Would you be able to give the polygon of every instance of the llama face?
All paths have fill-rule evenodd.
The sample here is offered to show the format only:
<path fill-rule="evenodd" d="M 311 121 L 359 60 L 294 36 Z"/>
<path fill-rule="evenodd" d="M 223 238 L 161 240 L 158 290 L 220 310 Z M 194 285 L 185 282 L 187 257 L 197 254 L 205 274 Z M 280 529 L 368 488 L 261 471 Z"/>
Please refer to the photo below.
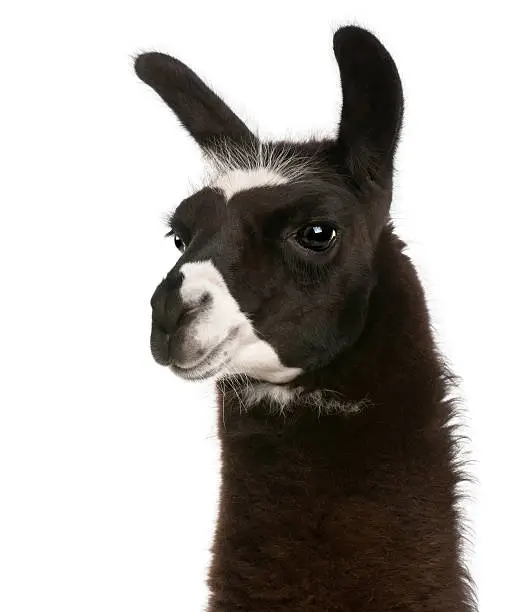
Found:
<path fill-rule="evenodd" d="M 156 52 L 138 56 L 135 66 L 138 75 L 163 98 L 214 164 L 215 174 L 209 185 L 181 203 L 171 219 L 171 230 L 178 246 L 185 245 L 183 254 L 154 292 L 151 345 L 154 358 L 186 378 L 202 378 L 230 373 L 248 375 L 263 381 L 283 383 L 331 361 L 346 347 L 355 342 L 364 326 L 366 308 L 373 284 L 372 257 L 381 227 L 386 223 L 391 194 L 393 159 L 402 117 L 402 90 L 394 62 L 374 36 L 357 28 L 342 28 L 334 36 L 334 49 L 340 70 L 343 104 L 337 139 L 318 142 L 263 144 L 198 76 L 178 60 Z"/>
<path fill-rule="evenodd" d="M 152 352 L 158 362 L 171 366 L 175 372 L 187 378 L 202 378 L 230 373 L 246 374 L 257 379 L 280 383 L 290 381 L 303 371 L 325 364 L 359 333 L 370 279 L 371 242 L 363 211 L 353 195 L 330 171 L 306 164 L 296 170 L 299 178 L 291 180 L 266 168 L 230 170 L 233 176 L 218 175 L 211 185 L 186 200 L 177 208 L 170 222 L 172 232 L 185 247 L 184 254 L 155 292 L 153 306 Z M 258 177 L 266 177 L 266 185 L 259 185 Z M 295 149 L 293 159 L 302 159 Z"/>

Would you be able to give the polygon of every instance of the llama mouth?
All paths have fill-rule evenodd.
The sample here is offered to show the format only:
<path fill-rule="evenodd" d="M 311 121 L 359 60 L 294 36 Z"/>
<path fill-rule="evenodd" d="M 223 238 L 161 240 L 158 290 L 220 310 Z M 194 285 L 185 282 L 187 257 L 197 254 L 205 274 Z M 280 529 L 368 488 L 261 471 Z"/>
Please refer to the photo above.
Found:
<path fill-rule="evenodd" d="M 234 351 L 230 350 L 232 344 L 235 348 L 235 341 L 240 327 L 235 327 L 229 331 L 228 335 L 202 358 L 199 362 L 187 366 L 172 364 L 169 366 L 172 372 L 179 376 L 188 380 L 204 380 L 215 376 L 231 359 Z"/>

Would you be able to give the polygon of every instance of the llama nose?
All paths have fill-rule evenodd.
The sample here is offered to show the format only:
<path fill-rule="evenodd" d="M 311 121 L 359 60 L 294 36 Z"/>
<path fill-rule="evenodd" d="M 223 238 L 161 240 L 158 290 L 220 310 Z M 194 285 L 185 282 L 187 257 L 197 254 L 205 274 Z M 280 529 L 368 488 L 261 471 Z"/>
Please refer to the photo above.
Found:
<path fill-rule="evenodd" d="M 170 334 L 175 332 L 184 309 L 183 301 L 182 301 L 179 290 L 183 280 L 183 275 L 180 273 L 176 274 L 171 272 L 159 285 L 156 289 L 151 299 L 152 315 L 154 323 L 165 333 Z"/>

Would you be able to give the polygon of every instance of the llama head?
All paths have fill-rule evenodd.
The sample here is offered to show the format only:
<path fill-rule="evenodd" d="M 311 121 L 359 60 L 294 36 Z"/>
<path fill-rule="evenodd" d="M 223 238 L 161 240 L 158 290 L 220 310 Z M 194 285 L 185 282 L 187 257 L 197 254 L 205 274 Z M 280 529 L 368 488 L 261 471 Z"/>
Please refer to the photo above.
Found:
<path fill-rule="evenodd" d="M 393 59 L 374 36 L 361 28 L 345 27 L 335 32 L 334 51 L 339 66 L 343 100 L 337 138 L 325 141 L 262 143 L 246 126 L 185 64 L 160 53 L 140 54 L 135 63 L 136 73 L 162 97 L 205 153 L 215 170 L 212 182 L 180 204 L 170 220 L 171 231 L 181 255 L 153 294 L 151 347 L 154 359 L 187 379 L 197 379 L 241 373 L 262 381 L 285 383 L 305 372 L 324 366 L 355 341 L 363 329 L 368 300 L 374 281 L 373 254 L 381 229 L 386 222 L 391 201 L 393 161 L 401 124 L 403 101 L 400 81 Z"/>

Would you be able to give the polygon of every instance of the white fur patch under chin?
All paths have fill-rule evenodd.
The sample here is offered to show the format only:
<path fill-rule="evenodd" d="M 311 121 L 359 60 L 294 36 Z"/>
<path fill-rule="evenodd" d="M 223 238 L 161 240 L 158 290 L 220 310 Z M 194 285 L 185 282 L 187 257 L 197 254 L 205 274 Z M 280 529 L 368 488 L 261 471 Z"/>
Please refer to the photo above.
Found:
<path fill-rule="evenodd" d="M 229 374 L 245 374 L 261 380 L 277 383 L 289 382 L 302 372 L 300 368 L 287 367 L 282 364 L 274 348 L 268 343 L 257 336 L 252 324 L 242 311 L 230 292 L 222 276 L 211 261 L 185 263 L 180 270 L 184 277 L 180 290 L 184 304 L 196 305 L 204 295 L 209 296 L 209 302 L 205 309 L 191 324 L 191 337 L 197 345 L 208 352 L 221 343 L 232 334 L 232 339 L 225 353 L 224 363 L 216 373 L 217 377 Z"/>
<path fill-rule="evenodd" d="M 303 390 L 300 388 L 290 388 L 280 385 L 268 383 L 260 383 L 245 387 L 240 394 L 245 408 L 250 408 L 254 405 L 265 400 L 273 408 L 279 411 L 283 411 Z"/>
<path fill-rule="evenodd" d="M 340 394 L 330 390 L 319 390 L 306 392 L 303 387 L 289 387 L 268 383 L 259 383 L 246 386 L 240 389 L 236 398 L 242 408 L 247 410 L 260 403 L 266 403 L 273 413 L 281 413 L 289 411 L 294 406 L 311 409 L 320 415 L 342 414 L 347 415 L 354 415 L 371 406 L 371 401 L 365 399 L 358 401 L 347 400 Z"/>

